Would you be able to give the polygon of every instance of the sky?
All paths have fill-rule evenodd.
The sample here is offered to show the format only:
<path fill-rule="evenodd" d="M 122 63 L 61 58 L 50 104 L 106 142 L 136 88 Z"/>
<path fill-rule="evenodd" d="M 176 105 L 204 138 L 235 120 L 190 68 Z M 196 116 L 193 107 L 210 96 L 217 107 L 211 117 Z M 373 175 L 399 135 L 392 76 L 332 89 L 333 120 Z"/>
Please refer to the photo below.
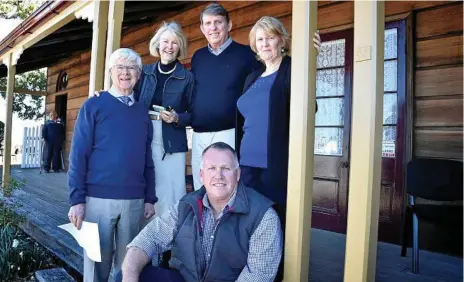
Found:
<path fill-rule="evenodd" d="M 12 151 L 17 146 L 21 146 L 23 141 L 23 137 L 24 127 L 37 126 L 43 123 L 43 119 L 36 121 L 27 120 L 23 120 L 19 119 L 17 115 L 13 114 L 12 139 Z M 12 31 L 16 26 L 22 22 L 22 20 L 16 20 L 14 19 L 8 20 L 0 18 L 0 41 Z M 4 99 L 0 97 L 0 121 L 5 122 L 6 116 L 6 103 Z"/>

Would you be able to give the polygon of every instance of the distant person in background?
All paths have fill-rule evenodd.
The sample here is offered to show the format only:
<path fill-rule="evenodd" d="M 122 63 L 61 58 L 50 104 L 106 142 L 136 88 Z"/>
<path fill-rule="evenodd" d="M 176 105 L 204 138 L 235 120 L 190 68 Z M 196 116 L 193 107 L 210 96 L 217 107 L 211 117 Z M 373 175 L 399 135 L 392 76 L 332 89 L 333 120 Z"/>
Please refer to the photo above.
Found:
<path fill-rule="evenodd" d="M 59 172 L 61 169 L 61 155 L 62 145 L 64 141 L 65 135 L 64 128 L 62 124 L 56 121 L 57 117 L 57 113 L 53 110 L 49 115 L 49 119 L 46 123 L 42 130 L 42 139 L 46 144 L 46 154 L 44 158 L 44 168 L 46 173 L 50 173 L 51 166 L 55 172 Z M 51 163 L 53 158 L 53 165 Z"/>

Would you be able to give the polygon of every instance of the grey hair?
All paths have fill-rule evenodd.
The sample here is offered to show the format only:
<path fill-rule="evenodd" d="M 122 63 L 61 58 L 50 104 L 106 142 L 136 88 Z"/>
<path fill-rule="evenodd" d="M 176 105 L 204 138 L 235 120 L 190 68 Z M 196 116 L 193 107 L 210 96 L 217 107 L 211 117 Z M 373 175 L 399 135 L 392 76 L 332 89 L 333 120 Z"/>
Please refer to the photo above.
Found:
<path fill-rule="evenodd" d="M 134 62 L 135 62 L 141 71 L 142 67 L 142 62 L 141 58 L 138 53 L 128 48 L 121 48 L 116 50 L 110 55 L 108 68 L 111 69 L 116 63 L 119 59 L 122 59 Z"/>
<path fill-rule="evenodd" d="M 221 5 L 217 3 L 214 3 L 207 5 L 202 11 L 200 15 L 200 21 L 202 25 L 203 23 L 203 17 L 205 14 L 210 15 L 217 16 L 219 15 L 225 17 L 227 23 L 231 22 L 230 21 L 230 19 L 228 11 Z"/>
<path fill-rule="evenodd" d="M 231 146 L 224 142 L 216 142 L 206 147 L 202 153 L 202 158 L 200 168 L 202 168 L 203 170 L 204 156 L 208 150 L 214 149 L 219 151 L 223 151 L 227 152 L 227 151 L 232 153 L 234 157 L 235 169 L 239 168 L 239 164 L 238 157 L 236 152 Z"/>
<path fill-rule="evenodd" d="M 178 41 L 179 45 L 179 51 L 176 58 L 182 59 L 180 60 L 187 58 L 188 52 L 188 48 L 187 40 L 180 25 L 173 21 L 168 22 L 164 22 L 158 29 L 153 37 L 149 43 L 149 50 L 151 55 L 156 57 L 160 57 L 159 50 L 161 35 L 166 31 L 170 31 Z"/>

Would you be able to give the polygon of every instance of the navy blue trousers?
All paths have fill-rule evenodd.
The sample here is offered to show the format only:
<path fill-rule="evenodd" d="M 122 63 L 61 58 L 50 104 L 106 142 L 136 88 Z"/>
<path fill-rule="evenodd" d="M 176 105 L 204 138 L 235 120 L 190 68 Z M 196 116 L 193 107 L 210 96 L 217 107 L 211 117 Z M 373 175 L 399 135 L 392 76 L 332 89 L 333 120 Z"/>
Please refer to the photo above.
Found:
<path fill-rule="evenodd" d="M 252 188 L 261 194 L 265 196 L 275 203 L 274 207 L 278 215 L 283 227 L 285 226 L 286 206 L 287 192 L 287 187 L 275 187 L 270 181 L 269 173 L 267 169 L 254 167 L 244 166 L 240 166 L 241 170 L 240 178 L 243 184 L 248 187 Z"/>
<path fill-rule="evenodd" d="M 139 277 L 139 282 L 186 282 L 181 275 L 177 270 L 161 268 L 159 267 L 155 267 L 149 264 L 142 271 Z M 116 282 L 122 282 L 122 273 L 120 272 L 116 277 Z"/>
<path fill-rule="evenodd" d="M 61 144 L 55 144 L 52 142 L 46 142 L 46 153 L 44 163 L 44 170 L 49 171 L 52 166 L 53 170 L 57 171 L 61 169 Z"/>

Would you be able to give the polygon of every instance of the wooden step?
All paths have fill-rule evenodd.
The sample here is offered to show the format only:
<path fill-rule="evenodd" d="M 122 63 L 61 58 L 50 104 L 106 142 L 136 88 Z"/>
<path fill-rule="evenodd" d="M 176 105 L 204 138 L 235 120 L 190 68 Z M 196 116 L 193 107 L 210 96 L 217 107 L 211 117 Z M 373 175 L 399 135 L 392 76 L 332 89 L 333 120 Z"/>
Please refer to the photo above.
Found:
<path fill-rule="evenodd" d="M 35 272 L 35 278 L 40 282 L 75 282 L 75 279 L 68 274 L 63 268 L 54 268 L 52 269 L 42 270 Z"/>
<path fill-rule="evenodd" d="M 25 216 L 26 220 L 20 224 L 20 228 L 31 237 L 58 257 L 78 272 L 83 274 L 83 250 L 70 234 L 58 227 L 58 225 L 68 223 L 66 220 L 67 210 L 57 208 L 57 206 L 43 200 L 36 196 L 21 190 L 16 190 L 13 197 L 7 199 L 8 203 L 16 205 L 15 210 L 16 212 Z"/>

